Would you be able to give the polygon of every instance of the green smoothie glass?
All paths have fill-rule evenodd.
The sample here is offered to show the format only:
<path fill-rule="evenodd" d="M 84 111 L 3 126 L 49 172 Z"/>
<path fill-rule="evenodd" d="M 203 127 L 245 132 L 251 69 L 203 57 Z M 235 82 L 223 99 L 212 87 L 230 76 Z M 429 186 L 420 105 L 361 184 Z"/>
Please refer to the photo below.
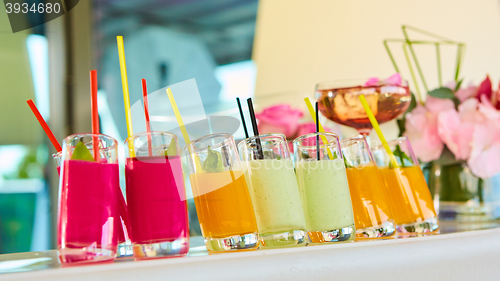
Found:
<path fill-rule="evenodd" d="M 307 241 L 306 224 L 300 194 L 294 170 L 294 166 L 290 156 L 285 136 L 281 134 L 264 134 L 249 138 L 240 142 L 238 146 L 245 169 L 245 174 L 256 216 L 260 239 L 262 247 L 278 247 L 305 246 Z"/>
<path fill-rule="evenodd" d="M 351 241 L 355 238 L 355 231 L 353 211 L 343 156 L 340 149 L 338 135 L 331 133 L 311 133 L 297 138 L 293 141 L 296 164 L 296 173 L 306 220 L 306 228 L 311 243 L 317 243 Z"/>

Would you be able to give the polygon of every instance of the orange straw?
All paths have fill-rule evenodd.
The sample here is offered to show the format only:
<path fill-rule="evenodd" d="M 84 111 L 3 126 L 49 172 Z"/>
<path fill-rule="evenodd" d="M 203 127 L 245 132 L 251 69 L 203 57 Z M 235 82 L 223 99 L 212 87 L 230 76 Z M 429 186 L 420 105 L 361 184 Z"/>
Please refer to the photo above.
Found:
<path fill-rule="evenodd" d="M 98 104 L 97 97 L 98 88 L 97 81 L 97 71 L 95 70 L 90 71 L 91 93 L 91 111 L 92 127 L 93 141 L 93 145 L 94 159 L 99 163 L 99 142 L 98 144 L 99 139 L 96 135 L 100 133 L 99 124 Z"/>
<path fill-rule="evenodd" d="M 62 148 L 47 124 L 41 115 L 33 101 L 30 99 L 31 100 L 27 100 L 27 102 L 30 108 L 40 124 L 49 139 L 53 145 L 57 152 L 61 152 Z"/>
<path fill-rule="evenodd" d="M 147 94 L 147 87 L 146 80 L 142 79 L 143 98 L 145 117 L 146 123 L 146 127 L 148 139 L 148 146 L 149 156 L 152 156 L 152 148 L 151 133 L 150 122 L 149 111 Z"/>

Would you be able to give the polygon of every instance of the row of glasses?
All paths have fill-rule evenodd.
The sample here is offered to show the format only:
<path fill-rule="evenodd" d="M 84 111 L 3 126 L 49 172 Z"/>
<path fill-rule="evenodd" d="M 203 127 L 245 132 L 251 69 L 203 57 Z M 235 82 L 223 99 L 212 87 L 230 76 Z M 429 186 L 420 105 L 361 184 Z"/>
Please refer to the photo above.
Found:
<path fill-rule="evenodd" d="M 384 169 L 393 169 L 375 161 L 388 161 L 381 146 L 373 149 L 374 158 L 364 137 L 360 136 L 340 142 L 337 136 L 331 133 L 315 133 L 299 137 L 294 141 L 296 164 L 292 162 L 285 138 L 282 134 L 265 134 L 249 138 L 239 143 L 240 162 L 231 136 L 227 134 L 210 135 L 196 140 L 185 150 L 190 156 L 190 170 L 202 232 L 210 251 L 252 249 L 258 248 L 257 238 L 263 247 L 288 247 L 305 245 L 308 237 L 311 243 L 349 241 L 355 238 L 388 238 L 396 235 L 396 228 L 401 233 L 411 234 L 420 233 L 432 233 L 438 229 L 431 198 L 426 186 L 418 190 L 413 188 L 414 177 L 408 180 L 406 187 L 401 188 L 402 182 L 389 182 Z M 217 218 L 218 225 L 210 224 L 207 216 L 221 215 L 220 208 L 230 198 L 231 194 L 238 194 L 239 199 L 251 200 L 251 205 L 237 204 L 255 212 L 257 227 L 253 231 L 239 229 L 231 234 L 222 231 L 217 237 L 211 229 L 224 228 L 223 219 Z M 390 145 L 408 153 L 400 156 L 405 159 L 403 171 L 409 170 L 423 177 L 417 162 L 406 139 L 402 138 Z M 230 185 L 240 180 L 241 176 L 226 177 L 223 184 L 211 185 L 229 171 L 246 177 L 246 182 L 241 180 L 241 185 L 247 185 L 242 192 L 228 191 L 216 197 L 201 196 Z M 205 162 L 212 150 L 218 153 L 223 164 L 218 172 L 205 171 Z M 406 220 L 399 220 L 400 208 L 407 212 L 412 203 L 419 210 L 426 209 L 426 214 L 418 213 Z M 233 214 L 244 214 L 247 218 L 252 216 L 252 212 L 245 212 L 232 206 Z M 253 235 L 251 243 L 246 243 L 249 232 Z M 398 212 L 395 217 L 392 210 L 397 208 Z M 215 248 L 210 244 L 220 245 Z"/>
<path fill-rule="evenodd" d="M 358 238 L 381 238 L 394 236 L 397 227 L 400 233 L 423 233 L 437 231 L 437 221 L 430 194 L 409 142 L 404 137 L 389 143 L 398 154 L 398 168 L 390 167 L 388 157 L 380 146 L 370 150 L 365 138 L 361 136 L 340 142 L 337 136 L 331 133 L 314 133 L 299 137 L 294 142 L 296 165 L 292 162 L 285 138 L 282 134 L 259 135 L 240 142 L 238 152 L 232 136 L 228 134 L 209 135 L 195 140 L 185 148 L 189 161 L 189 173 L 201 228 L 208 251 L 254 250 L 259 247 L 285 247 L 306 245 L 308 238 L 311 243 L 349 241 Z M 125 142 L 127 148 L 126 175 L 128 208 L 123 209 L 118 180 L 117 144 L 115 140 L 104 135 L 73 135 L 63 141 L 62 165 L 60 186 L 58 244 L 62 262 L 80 262 L 113 260 L 117 251 L 117 244 L 123 240 L 122 220 L 126 217 L 135 258 L 151 258 L 186 255 L 189 248 L 187 208 L 185 190 L 177 136 L 164 132 L 135 134 Z M 92 156 L 93 140 L 99 141 L 98 161 L 73 160 L 75 148 L 83 143 Z M 393 216 L 391 208 L 399 210 Z"/>

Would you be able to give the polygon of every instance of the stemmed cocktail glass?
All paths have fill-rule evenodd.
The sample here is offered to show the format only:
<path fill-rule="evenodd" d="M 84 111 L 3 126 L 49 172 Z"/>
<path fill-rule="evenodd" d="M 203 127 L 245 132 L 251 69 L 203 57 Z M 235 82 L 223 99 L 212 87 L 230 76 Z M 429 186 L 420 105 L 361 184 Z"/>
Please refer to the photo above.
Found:
<path fill-rule="evenodd" d="M 364 109 L 359 99 L 359 95 L 364 95 L 370 107 L 379 123 L 385 123 L 398 117 L 408 109 L 411 101 L 411 94 L 407 82 L 395 83 L 388 81 L 380 81 L 376 83 L 368 83 L 369 79 L 363 80 L 351 80 L 323 82 L 317 84 L 315 97 L 317 98 L 320 112 L 326 117 L 334 122 L 348 126 L 357 129 L 360 134 L 366 136 L 370 133 L 372 126 Z"/>

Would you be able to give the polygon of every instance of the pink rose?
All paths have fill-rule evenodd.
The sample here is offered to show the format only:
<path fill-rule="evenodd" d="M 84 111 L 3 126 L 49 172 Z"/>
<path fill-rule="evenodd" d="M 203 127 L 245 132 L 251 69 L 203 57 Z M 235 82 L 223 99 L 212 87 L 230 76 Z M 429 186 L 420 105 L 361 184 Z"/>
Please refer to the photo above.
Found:
<path fill-rule="evenodd" d="M 491 80 L 490 79 L 488 74 L 484 81 L 483 80 L 479 86 L 475 95 L 475 97 L 480 101 L 482 96 L 485 96 L 489 99 L 487 100 L 491 100 L 493 93 Z"/>
<path fill-rule="evenodd" d="M 364 86 L 366 87 L 377 86 L 379 84 L 380 80 L 380 79 L 376 77 L 372 77 L 370 78 L 365 82 Z"/>
<path fill-rule="evenodd" d="M 455 156 L 459 160 L 467 160 L 468 166 L 475 175 L 482 178 L 490 177 L 500 172 L 500 112 L 495 109 L 488 99 L 486 95 L 480 96 L 481 102 L 474 98 L 467 99 L 458 107 L 458 111 L 451 109 L 446 110 L 438 114 L 438 132 L 441 139 Z"/>
<path fill-rule="evenodd" d="M 402 83 L 402 79 L 400 74 L 398 73 L 395 74 L 384 80 L 382 80 L 376 77 L 372 77 L 367 80 L 364 85 L 366 87 L 377 86 L 383 84 L 393 85 L 400 86 Z"/>
<path fill-rule="evenodd" d="M 398 73 L 395 74 L 388 78 L 384 81 L 386 84 L 400 86 L 402 83 L 402 79 L 400 74 Z"/>
<path fill-rule="evenodd" d="M 479 124 L 475 126 L 472 138 L 472 148 L 470 157 L 467 163 L 472 172 L 477 176 L 483 178 L 491 177 L 500 172 L 500 126 L 497 125 L 500 120 L 490 120 L 483 124 Z"/>
<path fill-rule="evenodd" d="M 438 114 L 443 111 L 454 109 L 454 102 L 448 99 L 441 99 L 432 97 L 428 97 L 425 106 L 419 105 L 411 112 L 406 115 L 406 130 L 405 134 L 411 142 L 414 152 L 419 159 L 424 162 L 430 162 L 439 158 L 443 150 L 444 146 L 443 142 L 439 136 L 438 129 Z"/>
<path fill-rule="evenodd" d="M 472 136 L 474 125 L 472 122 L 464 122 L 460 117 L 459 113 L 454 109 L 450 109 L 442 112 L 438 115 L 438 133 L 441 139 L 455 156 L 456 160 L 465 160 L 469 158 L 471 150 L 470 144 L 472 140 Z"/>
<path fill-rule="evenodd" d="M 460 100 L 458 101 L 463 102 L 469 98 L 474 96 L 476 93 L 478 89 L 478 87 L 474 86 L 471 82 L 467 88 L 462 88 L 458 89 L 455 93 L 455 96 Z"/>
<path fill-rule="evenodd" d="M 256 119 L 259 121 L 258 124 L 259 133 L 263 134 L 266 133 L 281 133 L 285 135 L 288 139 L 292 139 L 296 136 L 299 125 L 299 120 L 303 117 L 303 112 L 292 108 L 287 104 L 281 104 L 273 106 L 264 109 L 260 114 L 256 114 Z"/>
<path fill-rule="evenodd" d="M 450 109 L 455 107 L 455 106 L 452 100 L 448 99 L 434 98 L 436 97 L 428 96 L 425 102 L 425 107 L 430 111 L 436 114 L 445 110 Z"/>
<path fill-rule="evenodd" d="M 442 152 L 444 145 L 438 135 L 436 121 L 437 117 L 422 105 L 418 105 L 413 111 L 407 114 L 405 126 L 406 128 L 405 135 L 409 140 L 417 157 L 424 162 L 429 162 L 438 159 Z"/>

